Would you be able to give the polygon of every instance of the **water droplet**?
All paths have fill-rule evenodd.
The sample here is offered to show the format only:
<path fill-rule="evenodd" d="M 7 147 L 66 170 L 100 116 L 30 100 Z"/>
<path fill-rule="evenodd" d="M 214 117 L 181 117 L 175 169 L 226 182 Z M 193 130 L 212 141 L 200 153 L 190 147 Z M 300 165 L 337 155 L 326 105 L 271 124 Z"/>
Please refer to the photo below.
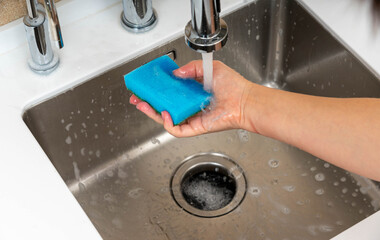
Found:
<path fill-rule="evenodd" d="M 85 148 L 84 147 L 80 149 L 80 152 L 82 156 L 85 156 Z"/>
<path fill-rule="evenodd" d="M 137 188 L 133 189 L 128 192 L 128 196 L 134 199 L 136 199 L 140 197 L 143 191 L 143 189 L 141 188 Z"/>
<path fill-rule="evenodd" d="M 287 207 L 283 207 L 281 210 L 281 212 L 287 215 L 290 214 L 291 210 Z"/>
<path fill-rule="evenodd" d="M 72 140 L 70 136 L 68 136 L 65 140 L 66 144 L 71 144 L 72 142 Z"/>
<path fill-rule="evenodd" d="M 79 181 L 80 179 L 80 170 L 79 170 L 77 162 L 73 161 L 74 173 L 75 179 Z"/>
<path fill-rule="evenodd" d="M 295 190 L 295 186 L 291 185 L 287 186 L 284 186 L 283 189 L 289 192 L 293 192 Z"/>
<path fill-rule="evenodd" d="M 318 228 L 320 232 L 324 232 L 324 233 L 328 232 L 332 232 L 334 229 L 334 227 L 329 225 L 320 225 Z"/>
<path fill-rule="evenodd" d="M 69 131 L 71 127 L 73 124 L 71 123 L 67 124 L 65 127 L 66 131 Z"/>
<path fill-rule="evenodd" d="M 280 161 L 275 159 L 271 159 L 268 161 L 268 165 L 273 168 L 277 168 L 279 166 L 280 162 Z"/>
<path fill-rule="evenodd" d="M 100 150 L 96 150 L 95 154 L 96 156 L 96 157 L 100 158 L 101 153 Z"/>
<path fill-rule="evenodd" d="M 324 167 L 327 168 L 331 167 L 330 166 L 330 164 L 328 163 L 324 163 Z"/>
<path fill-rule="evenodd" d="M 256 40 L 259 40 L 260 39 L 260 35 L 256 35 Z"/>
<path fill-rule="evenodd" d="M 248 190 L 251 195 L 256 197 L 260 195 L 261 193 L 261 189 L 258 187 L 252 187 Z"/>
<path fill-rule="evenodd" d="M 151 138 L 152 145 L 153 144 L 160 144 L 161 142 L 160 143 L 159 139 L 152 137 L 154 138 Z"/>
<path fill-rule="evenodd" d="M 324 193 L 324 189 L 320 188 L 316 190 L 315 193 L 317 195 L 323 195 Z"/>
<path fill-rule="evenodd" d="M 325 175 L 322 173 L 317 173 L 315 176 L 315 180 L 320 182 L 325 180 Z"/>
<path fill-rule="evenodd" d="M 347 188 L 343 188 L 342 191 L 343 195 L 344 194 L 348 192 L 348 189 Z"/>
<path fill-rule="evenodd" d="M 345 177 L 341 177 L 340 180 L 341 182 L 345 182 L 346 180 L 346 178 Z"/>
<path fill-rule="evenodd" d="M 103 197 L 105 201 L 110 202 L 112 202 L 113 201 L 112 196 L 112 194 L 110 193 L 106 193 Z"/>
<path fill-rule="evenodd" d="M 241 129 L 237 131 L 239 138 L 241 142 L 248 142 L 249 140 L 249 133 L 245 130 L 241 130 Z"/>
<path fill-rule="evenodd" d="M 315 167 L 311 167 L 310 170 L 311 171 L 313 172 L 317 170 L 317 168 Z"/>

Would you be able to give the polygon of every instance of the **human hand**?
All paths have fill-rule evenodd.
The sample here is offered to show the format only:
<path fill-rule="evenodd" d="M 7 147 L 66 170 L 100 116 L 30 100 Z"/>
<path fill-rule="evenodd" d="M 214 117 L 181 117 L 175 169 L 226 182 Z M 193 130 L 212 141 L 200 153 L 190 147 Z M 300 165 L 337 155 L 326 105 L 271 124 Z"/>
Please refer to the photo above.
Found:
<path fill-rule="evenodd" d="M 248 97 L 252 83 L 247 80 L 235 71 L 219 61 L 213 61 L 213 92 L 214 96 L 210 105 L 203 111 L 188 119 L 180 125 L 174 126 L 170 114 L 166 111 L 161 112 L 160 116 L 148 103 L 140 100 L 134 95 L 131 96 L 130 103 L 136 105 L 136 108 L 158 123 L 163 124 L 165 129 L 171 134 L 177 137 L 186 137 L 230 129 L 238 128 L 242 128 L 244 120 L 244 111 L 245 103 Z M 201 60 L 193 61 L 172 72 L 174 75 L 181 78 L 194 78 L 203 84 L 203 68 Z"/>

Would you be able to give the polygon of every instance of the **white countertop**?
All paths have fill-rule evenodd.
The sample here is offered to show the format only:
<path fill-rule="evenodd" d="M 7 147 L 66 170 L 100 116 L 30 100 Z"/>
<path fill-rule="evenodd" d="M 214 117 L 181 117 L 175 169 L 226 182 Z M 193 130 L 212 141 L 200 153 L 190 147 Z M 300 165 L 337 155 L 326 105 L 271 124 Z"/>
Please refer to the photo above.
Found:
<path fill-rule="evenodd" d="M 158 25 L 151 32 L 136 35 L 126 32 L 120 25 L 121 2 L 117 0 L 65 0 L 57 4 L 65 45 L 59 52 L 61 62 L 59 68 L 46 77 L 32 73 L 27 65 L 28 50 L 22 19 L 0 27 L 0 80 L 3 87 L 0 88 L 0 109 L 2 109 L 0 120 L 0 144 L 1 148 L 0 189 L 0 239 L 101 239 L 94 227 L 24 123 L 21 116 L 25 108 L 61 91 L 72 87 L 108 69 L 181 35 L 185 25 L 190 18 L 190 0 L 152 0 L 159 17 Z M 323 22 L 361 59 L 380 77 L 380 69 L 380 44 L 380 34 L 373 34 L 368 4 L 355 0 L 300 0 L 308 8 Z M 379 237 L 380 211 L 340 235 L 334 239 L 374 239 Z M 244 0 L 222 0 L 223 13 L 229 12 L 250 1 Z"/>

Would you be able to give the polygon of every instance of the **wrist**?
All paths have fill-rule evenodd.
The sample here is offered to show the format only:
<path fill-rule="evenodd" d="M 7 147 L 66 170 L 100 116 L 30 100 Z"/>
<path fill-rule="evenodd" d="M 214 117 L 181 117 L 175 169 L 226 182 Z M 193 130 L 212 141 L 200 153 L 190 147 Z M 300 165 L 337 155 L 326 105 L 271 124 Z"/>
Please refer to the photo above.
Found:
<path fill-rule="evenodd" d="M 265 105 L 267 97 L 269 93 L 272 89 L 250 82 L 247 86 L 242 98 L 242 104 L 241 108 L 242 116 L 240 123 L 240 128 L 244 129 L 248 131 L 260 134 L 263 134 L 264 132 L 261 125 L 265 120 L 265 111 L 266 107 Z"/>
<path fill-rule="evenodd" d="M 239 128 L 244 129 L 251 132 L 257 133 L 257 131 L 255 125 L 254 109 L 255 105 L 255 97 L 254 97 L 256 90 L 257 85 L 251 82 L 248 82 L 245 87 L 241 100 L 241 104 L 240 109 L 241 107 L 241 113 L 239 125 Z"/>

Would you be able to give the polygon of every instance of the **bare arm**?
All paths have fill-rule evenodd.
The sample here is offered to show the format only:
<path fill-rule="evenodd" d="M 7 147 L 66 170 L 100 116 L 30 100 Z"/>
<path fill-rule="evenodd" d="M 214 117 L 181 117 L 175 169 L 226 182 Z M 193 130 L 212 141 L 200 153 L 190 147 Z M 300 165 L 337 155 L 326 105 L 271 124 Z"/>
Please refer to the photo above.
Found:
<path fill-rule="evenodd" d="M 184 137 L 235 128 L 241 128 L 288 143 L 342 168 L 376 180 L 380 180 L 380 99 L 363 99 L 355 98 L 347 99 L 318 97 L 272 89 L 252 83 L 221 62 L 214 62 L 214 92 L 215 104 L 209 111 L 200 113 L 179 126 L 174 126 L 168 112 L 156 113 L 146 102 L 142 102 L 134 96 L 131 97 L 131 103 L 136 105 L 138 109 L 159 123 L 163 124 L 166 130 L 173 135 L 179 137 Z M 203 73 L 201 61 L 193 61 L 173 73 L 180 77 L 193 77 L 202 82 Z"/>
<path fill-rule="evenodd" d="M 249 130 L 254 128 L 260 134 L 277 139 L 297 147 L 342 168 L 376 180 L 380 180 L 380 99 L 358 98 L 347 99 L 318 97 L 287 92 L 254 85 L 250 91 L 249 98 L 245 104 L 246 119 L 242 127 Z"/>

